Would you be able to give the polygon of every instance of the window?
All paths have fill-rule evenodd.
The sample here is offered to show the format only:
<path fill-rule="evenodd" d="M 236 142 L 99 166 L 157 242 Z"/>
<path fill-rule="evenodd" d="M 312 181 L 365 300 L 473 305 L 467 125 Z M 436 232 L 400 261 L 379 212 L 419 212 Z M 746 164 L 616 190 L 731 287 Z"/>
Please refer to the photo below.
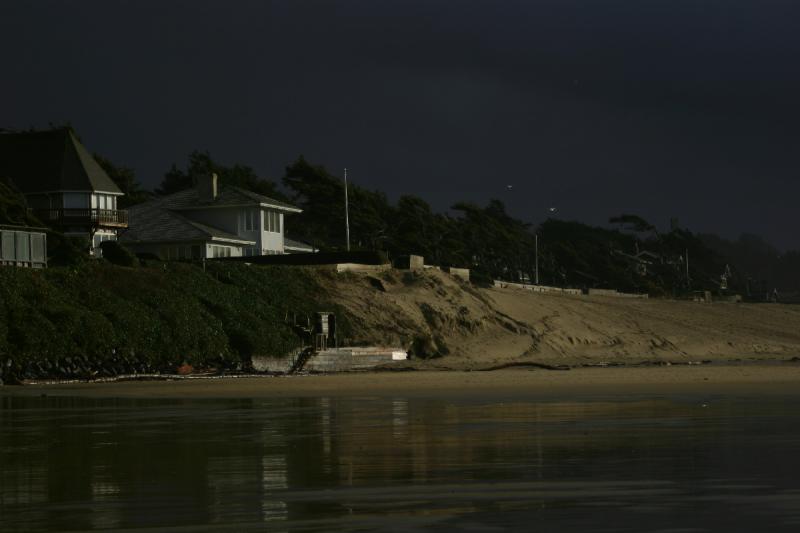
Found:
<path fill-rule="evenodd" d="M 104 234 L 96 233 L 93 238 L 93 246 L 95 249 L 99 249 L 102 242 L 111 240 L 115 240 L 115 236 L 111 234 Z"/>
<path fill-rule="evenodd" d="M 93 209 L 108 210 L 116 210 L 116 198 L 114 195 L 98 193 L 91 194 L 91 206 Z"/>
<path fill-rule="evenodd" d="M 280 233 L 281 229 L 280 218 L 280 213 L 276 211 L 265 211 L 264 226 L 264 231 Z"/>
<path fill-rule="evenodd" d="M 231 247 L 223 246 L 211 245 L 211 256 L 214 258 L 227 257 L 231 257 L 232 253 Z"/>
<path fill-rule="evenodd" d="M 258 225 L 258 210 L 247 210 L 243 212 L 244 224 L 244 231 L 257 231 Z"/>
<path fill-rule="evenodd" d="M 90 207 L 91 201 L 89 193 L 63 193 L 63 207 L 66 209 L 85 209 Z"/>

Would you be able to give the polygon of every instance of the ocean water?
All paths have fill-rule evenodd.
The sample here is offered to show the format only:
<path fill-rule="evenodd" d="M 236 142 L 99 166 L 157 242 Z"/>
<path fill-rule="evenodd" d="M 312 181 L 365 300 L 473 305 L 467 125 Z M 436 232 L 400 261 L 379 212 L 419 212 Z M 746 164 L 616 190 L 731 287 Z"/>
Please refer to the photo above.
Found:
<path fill-rule="evenodd" d="M 353 397 L 217 400 L 202 399 L 156 400 L 0 397 L 0 531 L 293 531 L 629 531 L 674 532 L 705 531 L 800 531 L 800 408 L 798 397 L 630 396 L 621 393 L 618 397 L 536 399 L 495 395 L 417 398 Z"/>

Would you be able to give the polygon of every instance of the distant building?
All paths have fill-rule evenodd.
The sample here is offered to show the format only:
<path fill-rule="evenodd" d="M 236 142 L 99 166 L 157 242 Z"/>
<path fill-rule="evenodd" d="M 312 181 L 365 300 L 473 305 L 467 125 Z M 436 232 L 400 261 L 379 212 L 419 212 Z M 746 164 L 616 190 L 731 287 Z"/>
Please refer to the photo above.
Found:
<path fill-rule="evenodd" d="M 640 252 L 637 244 L 637 250 L 635 254 L 630 254 L 623 252 L 620 250 L 612 250 L 613 253 L 622 258 L 629 263 L 629 268 L 640 276 L 646 276 L 650 271 L 652 266 L 663 263 L 663 258 L 661 255 L 645 250 Z"/>
<path fill-rule="evenodd" d="M 40 220 L 69 236 L 86 237 L 94 253 L 102 241 L 116 240 L 118 232 L 128 226 L 127 211 L 117 210 L 117 199 L 124 194 L 80 142 L 69 127 L 51 130 L 16 133 L 0 133 L 0 177 L 9 179 L 24 195 L 35 216 Z"/>
<path fill-rule="evenodd" d="M 238 187 L 228 186 L 219 186 L 216 174 L 200 177 L 195 187 L 133 206 L 129 211 L 129 229 L 120 237 L 120 242 L 139 254 L 150 254 L 165 260 L 252 256 L 287 253 L 304 244 L 290 241 L 287 247 L 284 235 L 284 215 L 303 212 L 299 208 Z"/>

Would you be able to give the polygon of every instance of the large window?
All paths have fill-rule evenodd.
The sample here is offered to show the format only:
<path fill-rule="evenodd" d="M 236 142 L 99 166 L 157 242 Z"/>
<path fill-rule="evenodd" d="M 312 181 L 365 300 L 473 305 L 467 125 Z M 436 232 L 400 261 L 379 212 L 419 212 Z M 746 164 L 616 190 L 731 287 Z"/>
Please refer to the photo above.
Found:
<path fill-rule="evenodd" d="M 94 193 L 91 198 L 91 207 L 95 209 L 108 210 L 116 210 L 116 197 L 110 194 Z"/>
<path fill-rule="evenodd" d="M 231 257 L 232 253 L 231 247 L 224 246 L 212 245 L 211 248 L 211 256 L 214 258 Z"/>
<path fill-rule="evenodd" d="M 179 260 L 200 259 L 200 246 L 184 245 L 180 245 L 178 246 L 166 246 L 161 248 L 161 257 L 165 260 Z"/>
<path fill-rule="evenodd" d="M 264 231 L 280 233 L 281 229 L 280 218 L 280 213 L 276 211 L 266 211 L 264 221 Z"/>
<path fill-rule="evenodd" d="M 84 209 L 90 207 L 90 195 L 87 193 L 63 193 L 63 207 L 66 209 Z"/>
<path fill-rule="evenodd" d="M 258 210 L 253 209 L 249 209 L 243 212 L 243 225 L 244 231 L 257 231 L 259 224 L 258 217 L 259 213 Z"/>

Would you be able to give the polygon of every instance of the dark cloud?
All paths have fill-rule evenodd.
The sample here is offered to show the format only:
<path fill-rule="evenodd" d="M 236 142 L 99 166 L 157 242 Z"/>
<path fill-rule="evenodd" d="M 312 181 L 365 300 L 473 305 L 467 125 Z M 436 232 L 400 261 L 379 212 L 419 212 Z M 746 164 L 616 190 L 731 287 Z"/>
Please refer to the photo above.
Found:
<path fill-rule="evenodd" d="M 442 210 L 460 198 L 480 202 L 498 196 L 520 218 L 537 221 L 555 204 L 563 216 L 598 223 L 622 211 L 635 211 L 664 226 L 673 215 L 693 229 L 733 236 L 742 231 L 762 233 L 780 245 L 800 248 L 796 203 L 800 191 L 794 153 L 798 138 L 799 109 L 800 5 L 787 1 L 604 1 L 576 0 L 480 2 L 423 1 L 133 2 L 107 1 L 19 2 L 0 5 L 1 126 L 21 127 L 71 120 L 91 148 L 136 169 L 145 183 L 154 186 L 172 162 L 181 163 L 192 148 L 208 149 L 222 161 L 247 163 L 275 179 L 299 153 L 337 170 L 347 165 L 353 180 L 391 195 L 417 193 Z"/>

